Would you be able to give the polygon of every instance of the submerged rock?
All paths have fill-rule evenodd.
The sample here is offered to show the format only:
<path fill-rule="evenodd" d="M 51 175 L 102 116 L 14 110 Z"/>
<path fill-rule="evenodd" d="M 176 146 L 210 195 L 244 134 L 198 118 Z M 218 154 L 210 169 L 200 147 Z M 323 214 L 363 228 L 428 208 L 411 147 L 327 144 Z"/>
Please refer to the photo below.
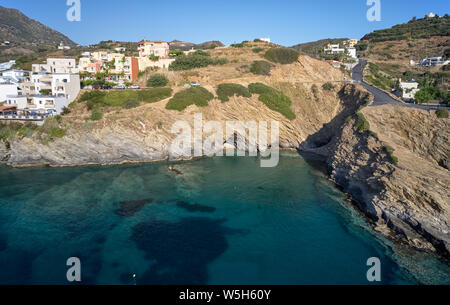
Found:
<path fill-rule="evenodd" d="M 190 212 L 198 212 L 211 213 L 215 211 L 217 210 L 215 209 L 217 208 L 204 205 L 196 204 L 191 204 L 187 202 L 182 201 L 178 201 L 176 204 L 177 206 L 186 210 Z"/>
<path fill-rule="evenodd" d="M 153 202 L 153 199 L 145 199 L 141 200 L 125 201 L 120 202 L 121 207 L 115 211 L 116 214 L 122 216 L 129 217 L 140 211 L 144 206 Z"/>

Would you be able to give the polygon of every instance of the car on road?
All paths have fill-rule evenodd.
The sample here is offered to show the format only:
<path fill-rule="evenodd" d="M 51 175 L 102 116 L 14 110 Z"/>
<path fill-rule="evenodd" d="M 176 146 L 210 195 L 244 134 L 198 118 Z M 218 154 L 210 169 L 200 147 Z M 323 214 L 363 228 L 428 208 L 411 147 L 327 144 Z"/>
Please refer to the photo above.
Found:
<path fill-rule="evenodd" d="M 114 89 L 118 89 L 121 90 L 126 89 L 126 86 L 124 84 L 120 84 L 116 86 L 115 85 Z"/>
<path fill-rule="evenodd" d="M 104 85 L 102 88 L 102 89 L 107 90 L 113 89 L 112 88 L 112 86 L 108 85 Z"/>
<path fill-rule="evenodd" d="M 140 86 L 138 85 L 132 85 L 128 88 L 133 89 L 140 89 Z"/>
<path fill-rule="evenodd" d="M 102 89 L 102 86 L 98 85 L 96 85 L 92 87 L 94 88 L 92 89 L 97 90 Z"/>
<path fill-rule="evenodd" d="M 198 87 L 201 85 L 198 83 L 194 82 L 189 85 L 192 87 Z"/>

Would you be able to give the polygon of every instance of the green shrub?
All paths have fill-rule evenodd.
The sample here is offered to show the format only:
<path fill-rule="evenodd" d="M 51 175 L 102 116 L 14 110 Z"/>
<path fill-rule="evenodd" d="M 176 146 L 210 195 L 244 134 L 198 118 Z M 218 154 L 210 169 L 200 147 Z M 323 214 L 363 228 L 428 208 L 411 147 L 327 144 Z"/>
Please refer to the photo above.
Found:
<path fill-rule="evenodd" d="M 91 120 L 93 121 L 97 121 L 102 119 L 103 117 L 103 113 L 97 109 L 94 109 L 91 114 Z"/>
<path fill-rule="evenodd" d="M 261 83 L 251 83 L 248 88 L 251 94 L 260 94 L 259 100 L 265 104 L 269 109 L 276 111 L 280 113 L 290 120 L 297 118 L 290 108 L 292 101 L 285 95 L 280 91 Z"/>
<path fill-rule="evenodd" d="M 69 112 L 71 112 L 69 108 L 64 106 L 61 112 L 61 115 L 66 115 L 71 113 Z"/>
<path fill-rule="evenodd" d="M 300 54 L 299 52 L 293 49 L 285 48 L 273 48 L 268 50 L 265 54 L 265 58 L 275 63 L 285 64 L 289 64 L 293 63 L 297 61 Z"/>
<path fill-rule="evenodd" d="M 384 150 L 387 155 L 388 153 L 388 155 L 393 163 L 396 164 L 398 163 L 398 158 L 395 156 L 394 155 L 395 149 L 389 146 L 383 146 L 383 150 Z"/>
<path fill-rule="evenodd" d="M 236 48 L 243 48 L 245 47 L 245 43 L 243 42 L 239 43 L 232 44 L 229 46 Z"/>
<path fill-rule="evenodd" d="M 224 65 L 229 61 L 225 58 L 217 58 L 211 57 L 209 53 L 199 50 L 195 52 L 188 55 L 182 55 L 178 56 L 174 62 L 169 66 L 169 70 L 177 71 L 194 69 L 197 68 L 201 68 L 206 67 L 210 65 Z"/>
<path fill-rule="evenodd" d="M 360 111 L 364 108 L 368 106 L 370 103 L 370 99 L 368 96 L 364 98 L 363 102 L 359 107 L 357 111 L 359 112 Z"/>
<path fill-rule="evenodd" d="M 317 99 L 318 95 L 318 89 L 317 85 L 313 84 L 311 88 L 311 90 L 315 98 Z"/>
<path fill-rule="evenodd" d="M 229 83 L 225 84 L 221 84 L 219 85 L 217 90 L 218 98 L 223 102 L 229 101 L 229 97 L 236 95 L 239 96 L 250 98 L 251 94 L 249 90 L 245 87 L 239 84 L 232 84 Z"/>
<path fill-rule="evenodd" d="M 368 46 L 368 43 L 362 42 L 358 43 L 356 46 L 355 44 L 355 48 L 359 51 L 363 51 L 367 50 Z"/>
<path fill-rule="evenodd" d="M 65 136 L 66 134 L 66 130 L 60 127 L 59 124 L 57 117 L 50 117 L 45 120 L 43 125 L 36 130 L 42 135 L 40 136 L 44 136 L 43 141 L 44 144 L 54 140 L 56 138 L 61 138 Z"/>
<path fill-rule="evenodd" d="M 51 89 L 43 89 L 38 92 L 42 95 L 47 95 L 45 96 L 50 95 L 51 95 L 52 91 Z"/>
<path fill-rule="evenodd" d="M 140 104 L 137 100 L 131 99 L 126 101 L 125 101 L 122 106 L 122 107 L 126 109 L 130 109 L 138 107 Z"/>
<path fill-rule="evenodd" d="M 162 100 L 171 96 L 172 92 L 172 88 L 151 88 L 153 89 L 141 90 L 131 90 L 111 91 L 107 93 L 99 91 L 94 91 L 86 92 L 80 97 L 79 102 L 86 102 L 90 110 L 101 107 L 121 107 L 126 108 L 124 103 L 130 100 L 135 100 L 139 102 L 153 103 Z"/>
<path fill-rule="evenodd" d="M 201 107 L 207 106 L 209 101 L 213 99 L 214 95 L 209 92 L 209 91 L 202 87 L 193 87 L 176 93 L 172 99 L 170 99 L 166 106 L 166 109 L 182 111 L 187 107 L 194 104 Z"/>
<path fill-rule="evenodd" d="M 365 131 L 369 131 L 370 129 L 370 124 L 366 119 L 364 115 L 360 112 L 358 112 L 357 115 L 356 129 L 361 132 Z"/>
<path fill-rule="evenodd" d="M 254 73 L 252 74 L 263 75 L 270 75 L 271 68 L 271 64 L 269 62 L 265 61 L 255 61 L 251 64 L 250 68 L 250 72 Z"/>
<path fill-rule="evenodd" d="M 264 94 L 270 92 L 270 91 L 272 88 L 264 84 L 260 83 L 253 83 L 248 86 L 249 91 L 253 94 Z"/>
<path fill-rule="evenodd" d="M 176 57 L 182 55 L 184 55 L 184 52 L 181 50 L 172 50 L 169 52 L 169 56 L 172 57 Z"/>
<path fill-rule="evenodd" d="M 435 98 L 436 94 L 437 93 L 435 88 L 433 87 L 427 87 L 420 90 L 416 93 L 415 98 L 419 103 L 427 103 L 433 99 Z"/>
<path fill-rule="evenodd" d="M 58 127 L 55 127 L 48 129 L 46 132 L 50 139 L 57 138 L 61 138 L 65 136 L 66 135 L 66 131 L 63 129 Z"/>
<path fill-rule="evenodd" d="M 345 121 L 346 123 L 350 123 L 353 119 L 353 116 L 348 116 Z"/>
<path fill-rule="evenodd" d="M 255 53 L 259 53 L 265 50 L 263 49 L 265 48 L 258 47 L 256 47 L 251 50 Z"/>
<path fill-rule="evenodd" d="M 449 115 L 448 110 L 444 109 L 440 109 L 436 111 L 436 114 L 438 118 L 449 118 Z"/>
<path fill-rule="evenodd" d="M 26 123 L 18 130 L 17 135 L 20 137 L 31 137 L 37 129 L 37 125 L 32 123 Z"/>
<path fill-rule="evenodd" d="M 98 101 L 102 101 L 106 94 L 106 92 L 102 91 L 95 90 L 91 91 L 87 91 L 83 93 L 79 99 L 79 102 L 84 102 L 94 100 Z"/>
<path fill-rule="evenodd" d="M 335 86 L 330 82 L 326 82 L 326 83 L 322 85 L 323 90 L 330 91 L 334 90 L 335 88 Z"/>
<path fill-rule="evenodd" d="M 166 77 L 165 75 L 161 74 L 158 73 L 151 76 L 147 81 L 147 86 L 150 87 L 163 87 L 167 85 L 169 81 Z"/>
<path fill-rule="evenodd" d="M 142 90 L 136 91 L 137 93 L 137 100 L 141 102 L 150 103 L 154 103 L 162 100 L 167 98 L 171 96 L 173 91 L 171 88 L 152 88 L 154 89 L 146 90 Z"/>

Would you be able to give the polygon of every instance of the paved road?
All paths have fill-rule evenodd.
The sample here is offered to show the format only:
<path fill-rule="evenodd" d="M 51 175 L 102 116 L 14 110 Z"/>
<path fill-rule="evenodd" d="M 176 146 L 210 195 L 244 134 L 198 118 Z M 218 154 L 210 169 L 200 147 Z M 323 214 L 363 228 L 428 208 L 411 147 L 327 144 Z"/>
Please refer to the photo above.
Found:
<path fill-rule="evenodd" d="M 354 67 L 352 75 L 354 81 L 360 84 L 370 92 L 374 95 L 374 102 L 370 106 L 376 106 L 388 104 L 401 106 L 421 109 L 428 110 L 436 110 L 442 108 L 449 108 L 445 106 L 434 106 L 420 105 L 407 103 L 403 103 L 398 101 L 385 92 L 367 83 L 362 80 L 362 71 L 363 67 L 368 63 L 364 60 L 360 60 L 360 63 Z"/>

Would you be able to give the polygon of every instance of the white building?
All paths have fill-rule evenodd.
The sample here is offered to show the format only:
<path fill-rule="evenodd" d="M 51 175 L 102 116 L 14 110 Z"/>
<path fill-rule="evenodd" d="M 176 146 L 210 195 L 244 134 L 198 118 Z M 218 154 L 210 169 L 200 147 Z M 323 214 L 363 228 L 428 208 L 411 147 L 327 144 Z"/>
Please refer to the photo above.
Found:
<path fill-rule="evenodd" d="M 431 12 L 424 17 L 428 18 L 432 18 L 437 17 L 435 16 L 437 15 L 432 12 Z"/>
<path fill-rule="evenodd" d="M 21 70 L 10 70 L 2 72 L 2 76 L 8 78 L 10 78 L 13 82 L 18 83 L 26 80 L 28 72 Z"/>
<path fill-rule="evenodd" d="M 21 115 L 18 114 L 16 119 L 20 119 L 20 116 L 25 116 L 30 115 L 32 116 L 37 114 L 52 115 L 60 114 L 65 107 L 67 107 L 67 100 L 63 97 L 50 96 L 40 95 L 8 95 L 7 100 L 5 104 L 7 106 L 16 106 L 16 111 L 20 111 Z"/>
<path fill-rule="evenodd" d="M 32 67 L 32 72 L 35 73 L 39 73 L 43 72 L 50 73 L 79 73 L 79 69 L 77 67 L 75 59 L 71 58 L 48 58 L 46 64 L 33 64 Z"/>
<path fill-rule="evenodd" d="M 354 48 L 348 48 L 347 51 L 347 55 L 353 58 L 357 58 L 356 51 L 356 49 Z"/>
<path fill-rule="evenodd" d="M 9 70 L 15 65 L 16 61 L 15 60 L 11 60 L 8 62 L 0 63 L 0 71 L 4 71 Z"/>
<path fill-rule="evenodd" d="M 59 50 L 69 50 L 72 48 L 69 46 L 65 46 L 63 42 L 62 41 L 58 47 Z"/>
<path fill-rule="evenodd" d="M 271 43 L 271 39 L 269 38 L 260 38 L 258 39 L 264 42 Z"/>
<path fill-rule="evenodd" d="M 399 85 L 402 90 L 402 94 L 401 98 L 405 100 L 414 100 L 416 94 L 419 90 L 418 88 L 419 84 L 413 80 L 406 82 L 402 82 L 401 78 L 400 80 L 399 78 Z"/>
<path fill-rule="evenodd" d="M 342 48 L 341 49 L 339 44 L 328 44 L 327 47 L 324 48 L 324 52 L 326 53 L 335 54 L 341 54 L 345 53 L 345 49 Z"/>
<path fill-rule="evenodd" d="M 80 86 L 80 78 L 79 74 L 66 73 L 64 74 L 53 74 L 52 77 L 51 88 L 52 86 L 52 95 L 59 97 L 65 97 L 67 100 L 67 105 L 73 102 L 77 97 L 81 89 Z"/>
<path fill-rule="evenodd" d="M 444 61 L 442 57 L 434 57 L 430 58 L 426 58 L 421 61 L 420 65 L 425 66 L 440 66 L 448 64 L 448 61 Z"/>
<path fill-rule="evenodd" d="M 38 74 L 33 74 L 32 73 L 30 82 L 34 84 L 35 92 L 37 94 L 41 92 L 41 90 L 47 90 L 52 91 L 52 75 L 44 73 L 40 73 Z"/>
<path fill-rule="evenodd" d="M 18 95 L 18 88 L 16 84 L 12 83 L 0 83 L 0 103 L 6 101 L 8 95 Z"/>

